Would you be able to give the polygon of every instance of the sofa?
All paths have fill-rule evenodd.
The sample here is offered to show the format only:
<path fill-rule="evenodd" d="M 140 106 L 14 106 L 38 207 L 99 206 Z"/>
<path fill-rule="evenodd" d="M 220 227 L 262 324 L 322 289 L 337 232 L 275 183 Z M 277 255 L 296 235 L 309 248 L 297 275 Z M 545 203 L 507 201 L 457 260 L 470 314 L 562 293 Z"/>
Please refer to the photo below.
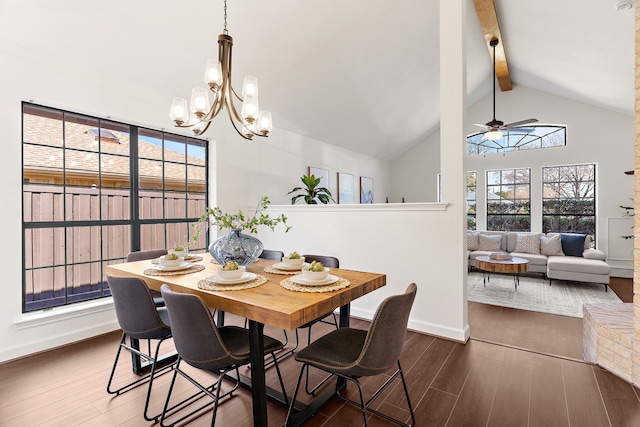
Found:
<path fill-rule="evenodd" d="M 529 260 L 529 272 L 543 273 L 551 285 L 553 279 L 578 282 L 603 284 L 607 292 L 610 279 L 611 268 L 606 262 L 606 257 L 603 251 L 591 248 L 592 244 L 590 236 L 576 233 L 548 233 L 489 231 L 468 231 L 467 238 L 468 265 L 470 269 L 475 267 L 475 259 L 479 256 L 488 256 L 495 252 L 508 253 L 515 257 L 523 258 Z"/>

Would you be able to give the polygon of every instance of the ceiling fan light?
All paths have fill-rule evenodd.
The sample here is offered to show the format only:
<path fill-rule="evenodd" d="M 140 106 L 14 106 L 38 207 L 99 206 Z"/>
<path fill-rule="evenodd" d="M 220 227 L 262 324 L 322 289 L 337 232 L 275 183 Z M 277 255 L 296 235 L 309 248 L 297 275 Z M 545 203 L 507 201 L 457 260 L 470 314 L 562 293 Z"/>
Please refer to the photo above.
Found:
<path fill-rule="evenodd" d="M 503 137 L 503 132 L 498 130 L 496 131 L 489 131 L 484 134 L 485 139 L 494 141 L 499 139 Z"/>

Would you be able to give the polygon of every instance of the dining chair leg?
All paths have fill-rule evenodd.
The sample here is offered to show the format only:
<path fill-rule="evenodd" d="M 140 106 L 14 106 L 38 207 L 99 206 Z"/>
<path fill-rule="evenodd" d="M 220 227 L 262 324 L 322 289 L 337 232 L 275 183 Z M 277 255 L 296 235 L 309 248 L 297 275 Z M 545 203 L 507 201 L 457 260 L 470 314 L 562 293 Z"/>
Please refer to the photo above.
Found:
<path fill-rule="evenodd" d="M 107 393 L 112 394 L 119 395 L 135 387 L 148 380 L 146 397 L 143 415 L 146 421 L 157 421 L 161 414 L 150 416 L 148 412 L 152 390 L 153 382 L 156 377 L 165 373 L 174 367 L 174 362 L 159 369 L 157 367 L 157 362 L 159 358 L 160 347 L 165 339 L 158 340 L 155 350 L 152 356 L 150 339 L 148 345 L 149 354 L 146 353 L 126 344 L 126 339 L 127 335 L 123 333 L 117 352 L 107 385 Z M 123 348 L 143 359 L 151 364 L 151 369 L 149 373 L 117 389 L 112 389 L 113 381 L 118 362 Z"/>
<path fill-rule="evenodd" d="M 412 406 L 410 400 L 407 386 L 399 360 L 397 362 L 398 368 L 375 392 L 365 403 L 364 401 L 360 383 L 357 378 L 335 374 L 338 376 L 355 383 L 358 388 L 360 396 L 360 402 L 351 399 L 339 393 L 338 396 L 347 402 L 359 407 L 364 411 L 374 414 L 403 427 L 411 427 L 415 426 L 415 418 Z M 411 424 L 407 424 L 377 410 L 370 408 L 370 404 L 376 399 L 397 376 L 400 376 L 412 422 Z M 365 426 L 368 424 L 365 418 Z"/>
<path fill-rule="evenodd" d="M 181 370 L 179 365 L 182 359 L 179 359 L 169 388 L 159 423 L 161 427 L 170 427 L 179 423 L 214 404 L 213 412 L 212 425 L 214 424 L 220 399 L 230 396 L 239 386 L 239 380 L 237 380 L 231 389 L 221 393 L 223 379 L 225 378 L 227 373 L 232 370 L 236 370 L 236 378 L 240 378 L 237 367 L 218 372 L 218 380 L 208 387 L 205 387 Z M 197 388 L 199 391 L 194 394 L 175 404 L 169 406 L 173 389 L 178 374 L 179 374 Z M 165 424 L 165 419 L 171 414 L 176 414 L 182 409 L 188 407 L 191 402 L 194 402 L 204 395 L 210 396 L 211 401 L 198 407 L 177 419 L 170 424 Z M 215 388 L 215 395 L 213 392 Z"/>

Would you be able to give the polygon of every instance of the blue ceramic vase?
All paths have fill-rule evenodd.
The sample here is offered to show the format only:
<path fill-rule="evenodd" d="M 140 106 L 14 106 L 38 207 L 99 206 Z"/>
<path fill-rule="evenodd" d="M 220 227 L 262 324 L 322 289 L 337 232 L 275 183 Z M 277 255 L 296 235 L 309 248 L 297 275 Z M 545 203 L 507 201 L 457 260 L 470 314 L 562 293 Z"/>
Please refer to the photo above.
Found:
<path fill-rule="evenodd" d="M 233 229 L 230 233 L 219 238 L 209 246 L 209 252 L 218 264 L 223 265 L 229 261 L 235 261 L 240 265 L 246 267 L 257 259 L 262 252 L 263 246 L 260 240 L 252 236 L 242 233 L 242 229 Z"/>

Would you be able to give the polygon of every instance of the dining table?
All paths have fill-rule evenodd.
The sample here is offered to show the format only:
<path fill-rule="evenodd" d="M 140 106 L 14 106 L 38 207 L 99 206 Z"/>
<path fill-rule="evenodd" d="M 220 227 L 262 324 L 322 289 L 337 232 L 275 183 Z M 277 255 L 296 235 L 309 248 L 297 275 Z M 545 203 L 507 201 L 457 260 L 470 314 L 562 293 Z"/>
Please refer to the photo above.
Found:
<path fill-rule="evenodd" d="M 292 271 L 276 269 L 279 262 L 260 258 L 246 267 L 246 273 L 255 276 L 254 280 L 243 286 L 221 286 L 214 281 L 219 267 L 209 253 L 197 255 L 197 261 L 190 263 L 192 267 L 182 270 L 165 272 L 152 264 L 158 260 L 148 260 L 108 265 L 105 272 L 110 276 L 137 277 L 143 279 L 150 289 L 158 290 L 165 283 L 174 291 L 199 295 L 209 307 L 214 308 L 220 313 L 231 313 L 248 319 L 250 342 L 250 379 L 244 379 L 243 386 L 251 389 L 254 426 L 267 426 L 267 398 L 284 405 L 287 400 L 277 390 L 266 387 L 264 355 L 264 326 L 268 325 L 287 330 L 293 330 L 309 322 L 330 314 L 339 308 L 339 327 L 349 327 L 350 303 L 354 300 L 386 285 L 386 274 L 359 271 L 333 267 L 330 272 L 338 281 L 325 288 L 301 284 Z M 301 425 L 335 397 L 335 388 L 319 393 L 308 403 L 294 402 L 294 414 L 288 425 Z M 344 387 L 344 382 L 338 382 L 336 387 Z M 220 316 L 218 322 L 224 322 L 224 317 Z"/>

